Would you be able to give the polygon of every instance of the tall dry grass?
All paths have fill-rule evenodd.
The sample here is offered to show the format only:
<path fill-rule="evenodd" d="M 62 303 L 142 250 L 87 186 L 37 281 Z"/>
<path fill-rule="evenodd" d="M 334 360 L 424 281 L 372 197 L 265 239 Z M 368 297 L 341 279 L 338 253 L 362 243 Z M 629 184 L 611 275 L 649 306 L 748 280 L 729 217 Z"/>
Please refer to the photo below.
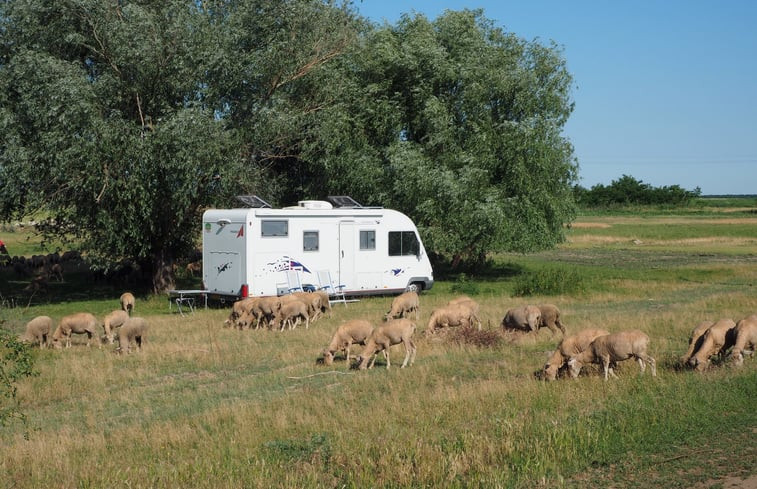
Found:
<path fill-rule="evenodd" d="M 451 334 L 426 338 L 417 333 L 418 355 L 414 367 L 385 369 L 381 356 L 371 371 L 354 371 L 342 360 L 327 368 L 316 361 L 339 323 L 358 316 L 378 323 L 389 308 L 391 297 L 369 298 L 347 306 L 335 304 L 332 317 L 293 331 L 238 331 L 221 326 L 229 311 L 209 308 L 184 318 L 161 307 L 146 307 L 150 329 L 143 352 L 116 356 L 111 345 L 86 349 L 83 337 L 68 350 L 45 350 L 36 354 L 39 374 L 19 385 L 19 396 L 29 419 L 29 440 L 25 439 L 23 426 L 9 425 L 1 430 L 0 487 L 141 487 L 148 488 L 331 487 L 567 487 L 576 485 L 576 474 L 661 452 L 675 458 L 677 448 L 706 445 L 708 439 L 756 426 L 753 404 L 757 391 L 757 360 L 751 360 L 741 370 L 718 364 L 702 375 L 680 367 L 677 357 L 686 350 L 689 331 L 703 319 L 738 318 L 757 312 L 757 297 L 748 283 L 757 275 L 757 265 L 747 257 L 739 263 L 691 262 L 663 268 L 620 268 L 617 262 L 575 265 L 580 273 L 602 285 L 577 296 L 510 297 L 505 283 L 487 284 L 477 296 L 485 329 L 496 330 L 507 308 L 526 303 L 552 302 L 560 307 L 569 333 L 597 325 L 611 330 L 640 329 L 651 336 L 650 350 L 658 363 L 658 377 L 640 376 L 635 362 L 620 362 L 617 381 L 604 382 L 593 368 L 577 381 L 542 382 L 535 377 L 559 339 L 545 330 L 530 336 L 509 336 L 487 347 L 451 340 Z M 421 297 L 419 332 L 424 329 L 432 310 L 454 297 L 442 283 Z M 397 346 L 391 351 L 393 364 L 400 365 L 405 350 Z"/>

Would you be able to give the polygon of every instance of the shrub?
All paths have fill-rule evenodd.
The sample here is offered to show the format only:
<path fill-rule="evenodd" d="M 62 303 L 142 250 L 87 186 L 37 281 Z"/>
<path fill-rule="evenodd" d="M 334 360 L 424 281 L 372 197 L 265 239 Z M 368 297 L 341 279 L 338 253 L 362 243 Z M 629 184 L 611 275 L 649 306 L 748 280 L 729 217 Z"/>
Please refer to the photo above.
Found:
<path fill-rule="evenodd" d="M 516 280 L 513 295 L 518 296 L 545 295 L 574 294 L 585 292 L 586 288 L 582 277 L 575 270 L 557 269 L 545 269 L 527 273 L 521 276 Z"/>
<path fill-rule="evenodd" d="M 479 286 L 476 282 L 472 281 L 463 273 L 461 273 L 451 287 L 451 291 L 454 293 L 468 295 L 478 295 L 480 291 Z"/>
<path fill-rule="evenodd" d="M 21 378 L 33 375 L 33 359 L 30 347 L 26 344 L 19 341 L 13 333 L 4 329 L 0 328 L 0 426 L 4 426 L 14 418 L 18 419 L 25 423 L 27 419 L 20 409 L 16 398 L 17 390 L 16 384 Z"/>

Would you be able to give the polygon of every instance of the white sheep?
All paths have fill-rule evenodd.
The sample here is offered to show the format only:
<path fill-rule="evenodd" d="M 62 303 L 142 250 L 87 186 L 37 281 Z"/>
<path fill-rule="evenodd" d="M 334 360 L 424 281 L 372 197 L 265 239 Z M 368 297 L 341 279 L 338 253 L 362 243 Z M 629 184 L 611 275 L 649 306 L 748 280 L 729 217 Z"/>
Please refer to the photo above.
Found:
<path fill-rule="evenodd" d="M 129 318 L 129 314 L 123 310 L 115 310 L 105 316 L 103 323 L 103 327 L 107 338 L 110 344 L 113 344 L 115 339 L 115 330 L 123 325 L 125 321 Z"/>
<path fill-rule="evenodd" d="M 281 296 L 286 302 L 286 298 L 295 298 L 306 304 L 308 308 L 308 313 L 310 318 L 310 322 L 312 323 L 318 320 L 322 312 L 322 295 L 311 292 L 295 292 L 286 296 Z"/>
<path fill-rule="evenodd" d="M 119 331 L 118 338 L 119 345 L 116 349 L 116 352 L 121 353 L 130 353 L 132 340 L 136 345 L 137 351 L 140 351 L 148 328 L 146 320 L 140 317 L 130 317 L 121 327 Z"/>
<path fill-rule="evenodd" d="M 737 366 L 743 365 L 744 354 L 753 355 L 754 351 L 757 346 L 757 315 L 752 315 L 739 321 L 736 326 L 734 331 L 735 335 L 735 343 L 731 355 L 733 363 Z"/>
<path fill-rule="evenodd" d="M 335 353 L 340 350 L 345 352 L 347 366 L 350 367 L 350 349 L 353 344 L 365 345 L 368 338 L 373 330 L 373 326 L 369 321 L 357 319 L 348 321 L 339 326 L 333 336 L 329 345 L 323 352 L 323 361 L 325 365 L 332 365 Z"/>
<path fill-rule="evenodd" d="M 706 320 L 698 324 L 692 331 L 689 338 L 688 348 L 685 354 L 681 357 L 681 361 L 683 364 L 687 364 L 691 358 L 694 352 L 700 348 L 702 343 L 704 334 L 715 322 Z"/>
<path fill-rule="evenodd" d="M 48 338 L 53 328 L 53 320 L 47 316 L 37 316 L 31 320 L 26 324 L 25 331 L 20 337 L 20 340 L 31 343 L 39 342 L 40 348 L 41 349 L 47 346 Z"/>
<path fill-rule="evenodd" d="M 387 320 L 391 319 L 408 317 L 411 312 L 415 312 L 415 319 L 419 319 L 419 297 L 417 292 L 409 291 L 401 294 L 393 299 L 390 310 L 386 313 L 385 318 Z"/>
<path fill-rule="evenodd" d="M 530 305 L 522 305 L 508 310 L 501 323 L 502 328 L 506 330 L 514 330 L 530 332 L 537 331 L 541 322 L 541 311 L 538 306 Z"/>
<path fill-rule="evenodd" d="M 734 329 L 736 324 L 732 319 L 724 318 L 718 321 L 705 331 L 700 346 L 689 360 L 689 364 L 698 371 L 704 371 L 709 364 L 710 357 L 717 354 L 722 358 L 730 347 L 734 345 L 735 341 Z"/>
<path fill-rule="evenodd" d="M 631 330 L 600 336 L 594 339 L 586 350 L 571 357 L 568 362 L 572 378 L 578 377 L 582 366 L 589 363 L 598 363 L 603 366 L 604 378 L 608 380 L 608 373 L 615 378 L 617 378 L 610 364 L 632 358 L 638 360 L 643 375 L 647 364 L 651 367 L 652 376 L 656 376 L 656 363 L 653 357 L 647 354 L 649 339 L 648 335 L 638 330 Z"/>
<path fill-rule="evenodd" d="M 312 293 L 320 295 L 321 301 L 321 315 L 327 314 L 330 318 L 332 314 L 332 310 L 330 302 L 329 295 L 325 290 L 319 289 Z"/>
<path fill-rule="evenodd" d="M 543 379 L 550 381 L 556 380 L 558 372 L 563 366 L 567 366 L 567 363 L 570 357 L 577 355 L 587 349 L 593 340 L 600 336 L 611 334 L 607 331 L 602 329 L 595 329 L 593 328 L 580 331 L 574 335 L 563 338 L 545 365 L 543 371 Z"/>
<path fill-rule="evenodd" d="M 65 344 L 68 349 L 71 345 L 71 337 L 73 333 L 82 334 L 87 334 L 88 337 L 87 346 L 90 347 L 90 341 L 94 338 L 98 346 L 101 347 L 100 338 L 98 334 L 99 325 L 97 320 L 93 314 L 81 312 L 66 316 L 61 319 L 53 334 L 52 339 L 53 346 L 57 348 L 61 348 L 61 341 L 65 336 Z"/>
<path fill-rule="evenodd" d="M 288 323 L 290 330 L 295 329 L 301 320 L 305 320 L 307 330 L 309 327 L 310 317 L 309 315 L 308 306 L 300 300 L 295 299 L 283 302 L 273 321 L 273 327 L 278 326 L 282 332 Z"/>
<path fill-rule="evenodd" d="M 416 347 L 412 339 L 416 326 L 411 320 L 402 318 L 391 320 L 375 328 L 367 340 L 364 348 L 357 360 L 358 369 L 372 368 L 376 357 L 379 352 L 383 352 L 388 370 L 390 367 L 389 350 L 390 346 L 403 343 L 405 347 L 406 353 L 401 369 L 414 363 L 416 352 Z"/>
<path fill-rule="evenodd" d="M 477 320 L 471 308 L 465 304 L 455 304 L 436 309 L 433 311 L 429 320 L 424 334 L 428 336 L 435 333 L 441 328 L 456 327 L 471 327 Z"/>
<path fill-rule="evenodd" d="M 135 298 L 133 294 L 129 292 L 124 292 L 120 297 L 119 302 L 120 300 L 121 309 L 125 311 L 130 315 L 132 315 L 135 304 Z"/>

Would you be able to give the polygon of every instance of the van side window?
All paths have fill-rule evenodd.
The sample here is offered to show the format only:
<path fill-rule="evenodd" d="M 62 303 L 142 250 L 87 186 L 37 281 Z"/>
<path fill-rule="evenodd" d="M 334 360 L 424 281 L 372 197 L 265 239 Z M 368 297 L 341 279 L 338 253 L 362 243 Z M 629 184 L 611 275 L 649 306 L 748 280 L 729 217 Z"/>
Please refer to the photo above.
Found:
<path fill-rule="evenodd" d="M 318 231 L 303 231 L 303 251 L 318 251 L 319 247 L 319 235 Z"/>
<path fill-rule="evenodd" d="M 418 255 L 420 251 L 420 247 L 418 239 L 416 235 L 413 231 L 406 231 L 396 232 L 388 232 L 389 256 L 395 256 Z"/>
<path fill-rule="evenodd" d="M 284 220 L 261 220 L 261 236 L 266 237 L 288 237 L 288 221 Z"/>
<path fill-rule="evenodd" d="M 375 235 L 375 230 L 361 230 L 359 234 L 360 242 L 360 250 L 375 250 L 376 246 Z"/>

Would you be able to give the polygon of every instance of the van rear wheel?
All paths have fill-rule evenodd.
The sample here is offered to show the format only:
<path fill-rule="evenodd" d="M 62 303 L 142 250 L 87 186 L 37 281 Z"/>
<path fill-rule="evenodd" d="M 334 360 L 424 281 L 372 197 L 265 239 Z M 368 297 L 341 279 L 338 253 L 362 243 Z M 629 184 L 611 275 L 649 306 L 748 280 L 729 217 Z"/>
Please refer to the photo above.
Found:
<path fill-rule="evenodd" d="M 419 282 L 413 282 L 409 284 L 408 285 L 406 289 L 407 292 L 415 292 L 419 294 L 422 292 L 423 288 L 423 284 Z"/>

